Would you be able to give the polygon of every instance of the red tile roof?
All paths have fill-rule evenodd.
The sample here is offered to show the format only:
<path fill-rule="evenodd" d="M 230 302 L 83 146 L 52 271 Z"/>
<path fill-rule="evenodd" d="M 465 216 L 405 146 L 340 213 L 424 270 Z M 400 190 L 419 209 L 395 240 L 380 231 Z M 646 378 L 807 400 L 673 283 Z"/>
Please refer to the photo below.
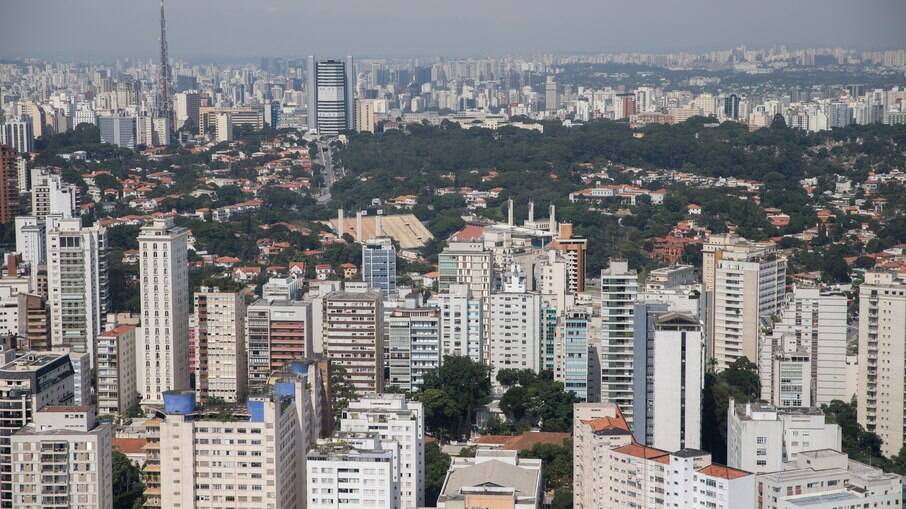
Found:
<path fill-rule="evenodd" d="M 669 453 L 662 450 L 640 445 L 636 443 L 634 443 L 615 449 L 613 451 L 636 457 L 647 459 L 656 459 L 663 456 L 667 456 L 669 461 Z"/>
<path fill-rule="evenodd" d="M 697 471 L 699 473 L 713 477 L 721 478 L 731 480 L 750 475 L 750 473 L 745 471 L 714 463 Z"/>
<path fill-rule="evenodd" d="M 537 444 L 549 444 L 560 445 L 570 437 L 570 433 L 566 432 L 527 432 L 520 435 L 511 436 L 505 435 L 486 435 L 474 438 L 473 442 L 477 444 L 499 444 L 501 449 L 518 451 L 531 449 Z"/>
<path fill-rule="evenodd" d="M 113 438 L 112 443 L 113 449 L 124 454 L 142 454 L 144 445 L 146 444 L 146 440 L 139 438 Z"/>

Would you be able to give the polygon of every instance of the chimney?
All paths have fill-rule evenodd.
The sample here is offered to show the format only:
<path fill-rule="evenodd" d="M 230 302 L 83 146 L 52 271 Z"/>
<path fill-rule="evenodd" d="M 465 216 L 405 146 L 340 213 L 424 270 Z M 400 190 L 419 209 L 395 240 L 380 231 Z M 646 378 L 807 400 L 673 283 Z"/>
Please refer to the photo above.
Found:
<path fill-rule="evenodd" d="M 357 210 L 356 217 L 356 241 L 361 242 L 363 241 L 362 220 L 362 212 Z"/>
<path fill-rule="evenodd" d="M 513 201 L 512 199 L 508 199 L 508 225 L 512 227 L 514 224 L 514 216 Z"/>
<path fill-rule="evenodd" d="M 339 207 L 338 212 L 338 227 L 337 229 L 338 235 L 341 239 L 345 232 L 344 213 L 344 209 Z"/>
<path fill-rule="evenodd" d="M 528 223 L 534 223 L 534 202 L 530 201 L 528 205 Z"/>
<path fill-rule="evenodd" d="M 549 232 L 554 235 L 557 231 L 557 225 L 555 213 L 555 205 L 551 204 L 549 208 Z"/>

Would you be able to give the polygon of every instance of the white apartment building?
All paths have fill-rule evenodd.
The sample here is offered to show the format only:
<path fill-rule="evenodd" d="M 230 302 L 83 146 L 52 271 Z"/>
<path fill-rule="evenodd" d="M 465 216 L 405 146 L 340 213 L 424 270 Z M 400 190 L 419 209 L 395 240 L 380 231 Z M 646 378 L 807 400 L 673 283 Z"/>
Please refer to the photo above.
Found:
<path fill-rule="evenodd" d="M 16 238 L 16 252 L 20 254 L 23 262 L 28 265 L 31 277 L 33 287 L 37 287 L 36 278 L 38 265 L 46 263 L 46 230 L 44 221 L 34 216 L 18 216 L 15 218 Z"/>
<path fill-rule="evenodd" d="M 391 311 L 385 318 L 387 333 L 387 343 L 385 353 L 389 353 L 389 377 L 386 383 L 407 391 L 418 389 L 422 385 L 426 374 L 439 367 L 441 362 L 440 343 L 440 311 L 435 308 L 401 308 Z"/>
<path fill-rule="evenodd" d="M 357 507 L 366 507 L 378 509 L 397 509 L 399 502 L 399 487 L 395 464 L 397 451 L 390 446 L 386 449 L 377 434 L 342 434 L 335 440 L 324 440 L 307 453 L 306 464 L 307 495 L 305 500 L 307 509 L 335 509 Z"/>
<path fill-rule="evenodd" d="M 482 242 L 451 242 L 438 256 L 438 288 L 440 292 L 450 291 L 452 285 L 465 285 L 469 290 L 473 298 L 481 302 L 485 329 L 490 328 L 488 323 L 490 316 L 490 295 L 493 287 L 494 277 L 494 251 L 485 247 Z M 487 345 L 484 341 L 481 345 L 480 359 L 487 359 L 489 354 Z"/>
<path fill-rule="evenodd" d="M 483 347 L 485 339 L 484 299 L 473 294 L 467 285 L 454 284 L 449 287 L 449 292 L 435 294 L 428 303 L 440 309 L 441 353 L 441 359 L 445 356 L 461 356 L 468 357 L 476 362 L 482 362 L 485 358 Z"/>
<path fill-rule="evenodd" d="M 618 404 L 627 422 L 632 424 L 634 345 L 634 303 L 638 290 L 638 278 L 636 272 L 628 268 L 628 262 L 620 260 L 613 260 L 607 269 L 601 271 L 601 313 L 602 317 L 601 334 L 601 400 Z"/>
<path fill-rule="evenodd" d="M 120 325 L 112 329 L 105 331 L 98 335 L 97 358 L 97 410 L 99 415 L 109 415 L 124 416 L 128 410 L 137 400 L 138 392 L 136 369 L 136 327 L 131 325 Z"/>
<path fill-rule="evenodd" d="M 349 407 L 343 412 L 340 422 L 341 432 L 377 434 L 383 442 L 393 441 L 399 444 L 399 473 L 400 509 L 416 509 L 425 505 L 424 483 L 425 479 L 424 442 L 425 438 L 423 405 L 419 402 L 407 401 L 403 394 L 385 394 L 383 395 L 369 395 L 349 403 Z"/>
<path fill-rule="evenodd" d="M 108 305 L 107 252 L 106 229 L 100 226 L 83 227 L 79 218 L 60 220 L 57 224 L 47 229 L 47 274 L 52 346 L 66 348 L 79 353 L 88 353 L 92 367 L 96 365 L 96 337 L 103 329 Z"/>
<path fill-rule="evenodd" d="M 568 265 L 566 260 L 561 252 L 556 250 L 549 250 L 545 252 L 546 257 L 537 266 L 537 288 L 545 303 L 561 312 L 565 311 L 567 304 L 567 296 L 570 292 Z"/>
<path fill-rule="evenodd" d="M 295 509 L 304 505 L 303 452 L 300 448 L 300 428 L 294 403 L 289 395 L 250 399 L 246 409 L 238 409 L 234 416 L 224 419 L 222 415 L 197 412 L 194 405 L 194 394 L 190 391 L 173 391 L 165 393 L 164 418 L 160 425 L 160 462 L 161 506 L 170 509 Z"/>
<path fill-rule="evenodd" d="M 172 219 L 155 219 L 152 224 L 142 227 L 139 236 L 142 338 L 143 348 L 139 348 L 139 370 L 143 375 L 140 380 L 143 406 L 162 406 L 164 391 L 185 389 L 189 387 L 188 325 L 190 309 L 187 252 L 188 229 L 174 225 Z"/>
<path fill-rule="evenodd" d="M 344 368 L 349 381 L 353 384 L 359 395 L 383 391 L 384 332 L 382 302 L 380 293 L 374 289 L 359 292 L 343 291 L 332 292 L 324 297 L 323 325 L 324 329 L 324 353 L 333 360 L 334 365 Z"/>
<path fill-rule="evenodd" d="M 866 272 L 864 283 L 860 287 L 859 309 L 858 384 L 858 422 L 868 431 L 876 433 L 883 440 L 882 453 L 888 457 L 898 454 L 905 443 L 906 425 L 906 381 L 902 375 L 906 368 L 906 283 L 896 279 L 893 272 Z"/>
<path fill-rule="evenodd" d="M 752 243 L 731 233 L 726 235 L 711 235 L 703 247 L 703 278 L 705 290 L 710 293 L 709 304 L 708 356 L 715 360 L 718 371 L 725 368 L 741 357 L 746 357 L 753 362 L 758 359 L 758 337 L 761 318 L 767 317 L 779 310 L 784 298 L 786 271 L 786 259 L 776 254 L 772 244 Z"/>
<path fill-rule="evenodd" d="M 781 409 L 761 403 L 736 404 L 731 398 L 728 410 L 727 439 L 727 462 L 729 466 L 756 473 L 772 472 L 782 470 L 784 462 L 793 461 L 800 452 L 821 449 L 841 450 L 842 436 L 839 424 L 827 423 L 823 412 L 816 408 Z"/>
<path fill-rule="evenodd" d="M 46 406 L 35 414 L 33 423 L 22 428 L 11 438 L 12 466 L 13 506 L 22 509 L 35 509 L 51 507 L 64 507 L 74 509 L 113 509 L 112 474 L 112 443 L 113 433 L 109 424 L 98 424 L 95 420 L 95 409 L 89 406 Z"/>
<path fill-rule="evenodd" d="M 896 474 L 885 473 L 881 469 L 850 460 L 845 453 L 827 449 L 821 449 L 799 453 L 793 461 L 784 464 L 782 470 L 756 475 L 756 500 L 760 509 L 791 509 L 890 508 L 902 507 L 902 478 Z"/>
<path fill-rule="evenodd" d="M 541 369 L 542 318 L 541 311 L 541 294 L 526 291 L 524 275 L 516 271 L 515 266 L 508 274 L 501 292 L 490 294 L 490 316 L 487 337 L 492 384 L 499 389 L 499 385 L 496 379 L 497 371 L 504 369 L 528 369 L 538 373 Z"/>
<path fill-rule="evenodd" d="M 519 458 L 516 451 L 483 449 L 479 449 L 473 457 L 453 457 L 437 502 L 437 509 L 450 509 L 484 507 L 522 509 L 542 509 L 544 498 L 542 483 L 541 459 Z"/>
<path fill-rule="evenodd" d="M 78 201 L 78 188 L 74 185 L 63 182 L 61 175 L 52 173 L 49 168 L 31 168 L 31 212 L 34 217 L 42 219 L 52 215 L 67 218 L 77 217 L 76 212 Z"/>
<path fill-rule="evenodd" d="M 591 509 L 599 507 L 600 501 L 609 499 L 611 486 L 608 467 L 603 461 L 611 450 L 631 444 L 633 440 L 631 432 L 617 405 L 613 403 L 578 403 L 574 405 L 573 430 L 573 504 L 576 509 Z"/>
<path fill-rule="evenodd" d="M 246 395 L 248 371 L 247 367 L 246 342 L 246 304 L 243 296 L 237 292 L 222 292 L 212 288 L 202 287 L 194 296 L 194 308 L 196 328 L 195 339 L 195 370 L 196 390 L 200 399 L 215 398 L 228 402 L 242 401 Z"/>

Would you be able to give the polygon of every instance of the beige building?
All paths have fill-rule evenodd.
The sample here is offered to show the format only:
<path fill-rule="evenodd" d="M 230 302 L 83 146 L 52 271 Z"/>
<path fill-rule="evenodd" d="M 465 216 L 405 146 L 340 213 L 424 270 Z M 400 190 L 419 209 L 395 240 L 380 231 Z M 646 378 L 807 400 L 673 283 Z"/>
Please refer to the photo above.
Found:
<path fill-rule="evenodd" d="M 519 458 L 516 451 L 483 449 L 479 449 L 474 458 L 453 457 L 437 502 L 437 509 L 464 509 L 477 508 L 500 509 L 541 509 L 544 499 L 540 459 Z"/>
<path fill-rule="evenodd" d="M 245 349 L 246 341 L 246 304 L 243 296 L 237 292 L 221 292 L 211 288 L 203 287 L 194 294 L 194 310 L 196 326 L 194 356 L 196 390 L 200 399 L 214 398 L 228 402 L 243 401 L 247 390 L 247 358 Z"/>
<path fill-rule="evenodd" d="M 858 364 L 858 421 L 868 431 L 876 433 L 883 440 L 882 453 L 886 456 L 895 456 L 905 443 L 906 415 L 903 410 L 906 399 L 906 380 L 903 375 L 906 370 L 906 283 L 896 279 L 893 272 L 868 272 L 860 289 Z"/>
<path fill-rule="evenodd" d="M 382 301 L 379 292 L 374 290 L 356 291 L 333 291 L 324 297 L 323 328 L 323 342 L 324 354 L 332 360 L 333 365 L 345 369 L 347 378 L 353 385 L 359 395 L 383 391 L 383 360 L 384 354 L 383 335 L 384 331 Z"/>
<path fill-rule="evenodd" d="M 131 325 L 120 325 L 112 329 L 103 332 L 98 336 L 97 355 L 97 410 L 99 415 L 112 415 L 125 416 L 126 412 L 137 400 L 136 353 L 136 327 Z"/>
<path fill-rule="evenodd" d="M 303 506 L 304 486 L 304 455 L 300 448 L 301 431 L 294 403 L 288 395 L 249 399 L 247 409 L 238 408 L 233 415 L 226 417 L 220 413 L 209 414 L 196 411 L 192 391 L 166 393 L 165 417 L 160 424 L 160 472 L 161 506 L 168 509 L 295 509 Z"/>
<path fill-rule="evenodd" d="M 612 403 L 579 403 L 574 405 L 573 432 L 573 501 L 575 509 L 594 509 L 600 507 L 599 501 L 608 499 L 610 490 L 610 480 L 604 459 L 608 457 L 611 450 L 631 444 L 633 440 L 631 432 L 617 405 Z"/>
<path fill-rule="evenodd" d="M 112 431 L 109 424 L 98 424 L 95 420 L 95 408 L 88 406 L 47 406 L 35 414 L 34 422 L 19 431 L 11 438 L 12 462 L 13 507 L 24 509 L 56 507 L 75 509 L 109 509 L 113 507 L 112 477 Z"/>
<path fill-rule="evenodd" d="M 783 303 L 786 275 L 786 259 L 776 254 L 773 243 L 755 243 L 731 234 L 710 236 L 703 246 L 703 279 L 705 290 L 710 293 L 707 356 L 716 362 L 716 368 L 721 371 L 742 356 L 755 363 L 758 358 L 758 343 L 760 319 L 769 316 L 779 310 Z"/>

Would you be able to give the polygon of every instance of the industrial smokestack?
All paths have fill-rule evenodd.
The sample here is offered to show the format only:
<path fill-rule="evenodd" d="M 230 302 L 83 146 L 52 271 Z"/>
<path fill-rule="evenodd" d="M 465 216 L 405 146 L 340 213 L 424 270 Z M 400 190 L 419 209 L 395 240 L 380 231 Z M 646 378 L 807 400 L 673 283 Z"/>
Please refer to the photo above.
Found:
<path fill-rule="evenodd" d="M 530 201 L 528 205 L 528 223 L 534 223 L 534 202 Z"/>
<path fill-rule="evenodd" d="M 549 229 L 550 233 L 555 234 L 557 233 L 557 225 L 555 213 L 555 205 L 551 203 L 550 207 L 549 218 Z"/>
<path fill-rule="evenodd" d="M 513 201 L 512 199 L 508 199 L 508 225 L 512 227 L 514 224 L 514 208 Z"/>
<path fill-rule="evenodd" d="M 363 241 L 362 224 L 362 212 L 357 210 L 356 219 L 356 241 L 361 242 Z"/>
<path fill-rule="evenodd" d="M 338 234 L 338 237 L 342 238 L 345 232 L 344 213 L 344 208 L 339 208 L 338 211 L 338 226 L 337 230 Z"/>

